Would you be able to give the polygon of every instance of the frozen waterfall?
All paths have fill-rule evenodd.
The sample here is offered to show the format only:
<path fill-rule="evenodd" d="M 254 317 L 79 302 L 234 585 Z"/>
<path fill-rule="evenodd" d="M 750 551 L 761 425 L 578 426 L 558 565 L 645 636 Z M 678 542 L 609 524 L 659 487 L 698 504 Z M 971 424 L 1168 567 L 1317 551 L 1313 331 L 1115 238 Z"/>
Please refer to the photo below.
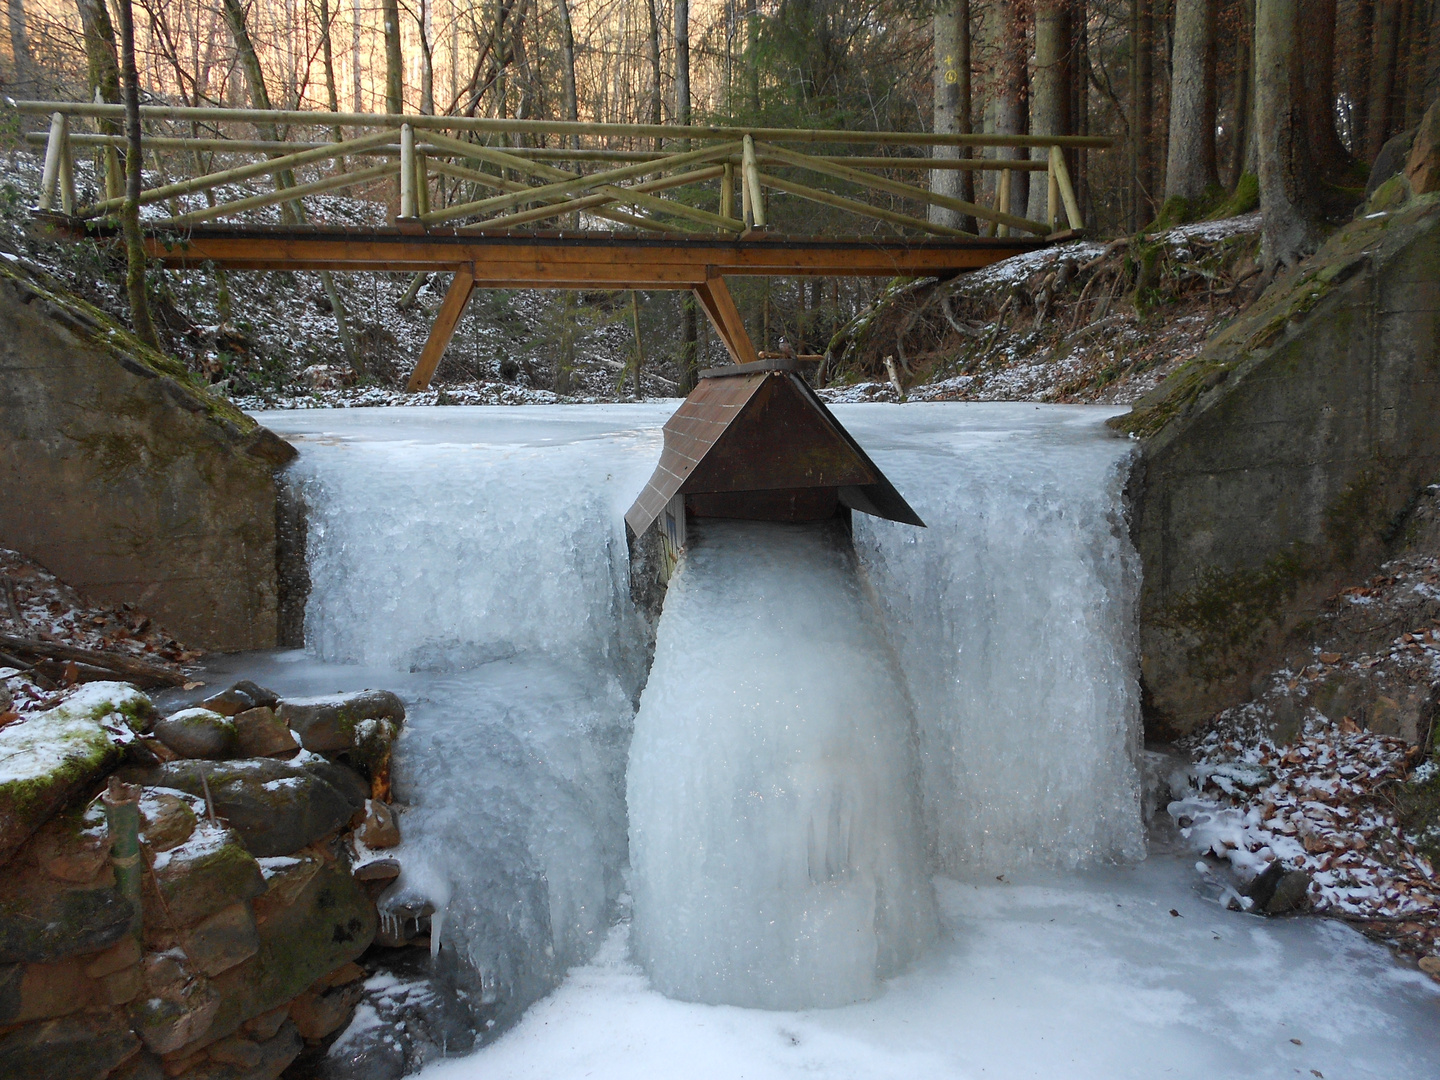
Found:
<path fill-rule="evenodd" d="M 593 952 L 620 913 L 629 872 L 639 945 L 659 985 L 680 995 L 763 1004 L 854 1001 L 921 947 L 934 926 L 927 872 L 1081 865 L 1144 855 L 1133 753 L 1139 716 L 1131 624 L 1136 572 L 1120 505 L 1128 445 L 1103 432 L 1105 410 L 1031 405 L 837 406 L 836 413 L 931 527 L 922 530 L 855 515 L 853 553 L 814 532 L 710 523 L 668 596 L 647 686 L 648 628 L 630 605 L 622 516 L 656 461 L 671 401 L 654 405 L 301 411 L 260 416 L 302 450 L 289 475 L 310 508 L 307 655 L 281 655 L 268 676 L 285 693 L 388 686 L 404 696 L 411 715 L 397 749 L 396 790 L 404 809 L 403 876 L 384 902 L 414 913 L 433 906 L 432 941 L 464 977 L 478 1017 L 503 1023 Z M 666 770 L 697 785 L 694 799 L 661 793 L 650 780 Z M 826 706 L 787 726 L 784 711 L 801 697 Z M 749 793 L 779 784 L 787 795 L 748 805 Z M 723 881 L 748 892 L 744 900 L 714 892 Z"/>

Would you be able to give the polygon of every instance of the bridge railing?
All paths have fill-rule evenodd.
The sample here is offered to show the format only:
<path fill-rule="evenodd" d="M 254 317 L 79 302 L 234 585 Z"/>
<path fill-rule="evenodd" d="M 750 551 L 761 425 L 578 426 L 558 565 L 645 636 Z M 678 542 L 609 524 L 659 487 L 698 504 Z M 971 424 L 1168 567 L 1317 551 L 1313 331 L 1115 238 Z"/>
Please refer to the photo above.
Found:
<path fill-rule="evenodd" d="M 675 235 L 739 236 L 767 229 L 765 192 L 778 191 L 905 230 L 934 236 L 972 237 L 977 234 L 896 209 L 896 200 L 946 209 L 976 220 L 987 235 L 1030 234 L 1042 238 L 1083 223 L 1064 151 L 1108 147 L 1111 140 L 1098 137 L 947 134 L 567 122 L 442 116 L 142 106 L 142 153 L 168 153 L 194 174 L 142 188 L 141 205 L 163 204 L 171 215 L 149 218 L 146 225 L 184 228 L 280 205 L 293 223 L 304 220 L 304 198 L 354 188 L 363 194 L 393 183 L 398 189 L 398 224 L 485 233 L 550 223 L 577 214 L 599 217 L 626 228 Z M 37 209 L 85 220 L 113 216 L 124 203 L 118 154 L 126 147 L 119 104 L 12 101 L 19 114 L 50 116 L 49 130 L 25 135 L 47 149 Z M 881 174 L 909 170 L 935 174 L 943 169 L 998 172 L 993 203 L 972 202 Z M 1012 178 L 1016 172 L 1045 173 L 1047 220 L 1031 220 L 1011 206 Z M 76 194 L 76 151 L 97 150 L 105 157 L 103 196 L 83 203 Z M 321 129 L 332 137 L 323 141 L 219 137 L 239 124 L 274 133 L 299 127 Z M 898 149 L 901 153 L 862 156 L 808 153 L 808 147 L 827 144 Z M 958 157 L 960 147 L 1027 153 L 1021 158 Z M 236 195 L 232 186 L 270 177 L 275 190 Z M 850 186 L 847 195 L 794 178 L 798 172 Z M 494 145 L 496 139 L 552 140 L 553 147 Z M 191 135 L 154 134 L 156 124 L 186 125 Z M 936 146 L 956 148 L 954 156 L 920 156 L 913 151 Z M 706 194 L 704 209 L 695 186 L 718 184 L 718 198 Z M 888 197 L 890 206 L 854 197 L 856 188 L 871 198 Z M 651 141 L 654 149 L 633 149 L 638 140 Z M 689 198 L 661 197 L 688 189 Z M 439 178 L 462 182 L 448 189 Z"/>

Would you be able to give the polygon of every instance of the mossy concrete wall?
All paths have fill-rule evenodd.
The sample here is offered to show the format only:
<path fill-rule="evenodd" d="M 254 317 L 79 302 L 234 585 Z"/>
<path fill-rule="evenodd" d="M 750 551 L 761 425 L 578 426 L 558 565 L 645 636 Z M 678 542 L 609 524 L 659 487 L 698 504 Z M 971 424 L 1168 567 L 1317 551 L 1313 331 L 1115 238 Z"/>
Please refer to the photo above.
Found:
<path fill-rule="evenodd" d="M 123 327 L 34 269 L 0 258 L 0 544 L 23 552 L 98 601 L 136 603 L 187 644 L 224 651 L 272 647 L 277 636 L 276 509 L 275 469 L 294 454 L 286 442 L 191 382 L 182 365 L 141 345 Z"/>
<path fill-rule="evenodd" d="M 1163 739 L 1188 731 L 1221 709 L 1250 697 L 1251 679 L 1272 666 L 1328 594 L 1370 572 L 1385 556 L 1422 488 L 1440 478 L 1440 204 L 1434 195 L 1410 199 L 1402 176 L 1395 192 L 1379 192 L 1367 215 L 1335 235 L 1310 262 L 1269 289 L 1246 313 L 1214 337 L 1202 353 L 1111 425 L 1144 442 L 1131 482 L 1132 532 L 1144 565 L 1140 635 L 1148 736 Z"/>

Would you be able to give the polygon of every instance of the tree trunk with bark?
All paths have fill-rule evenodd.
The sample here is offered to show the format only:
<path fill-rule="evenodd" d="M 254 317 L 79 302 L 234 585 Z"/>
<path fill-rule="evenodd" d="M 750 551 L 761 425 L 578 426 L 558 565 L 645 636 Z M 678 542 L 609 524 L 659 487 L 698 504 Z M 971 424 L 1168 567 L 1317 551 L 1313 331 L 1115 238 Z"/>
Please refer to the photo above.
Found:
<path fill-rule="evenodd" d="M 435 112 L 434 94 L 433 37 L 433 0 L 420 0 L 420 8 L 418 18 L 422 65 L 421 70 L 421 92 L 420 113 L 432 116 Z"/>
<path fill-rule="evenodd" d="M 571 121 L 578 121 L 578 102 L 575 66 L 575 44 L 568 0 L 556 0 L 561 30 L 561 48 L 562 86 L 564 118 Z M 578 136 L 573 136 L 569 139 L 573 148 L 578 148 L 579 142 Z"/>
<path fill-rule="evenodd" d="M 1131 118 L 1128 145 L 1130 184 L 1128 223 L 1132 231 L 1152 217 L 1155 210 L 1154 158 L 1153 151 L 1153 73 L 1154 33 L 1153 0 L 1131 0 L 1130 27 L 1130 86 Z"/>
<path fill-rule="evenodd" d="M 969 0 L 949 0 L 934 13 L 932 27 L 934 63 L 933 82 L 933 131 L 946 134 L 968 133 L 971 102 L 970 73 Z M 957 170 L 938 169 L 930 172 L 930 190 L 953 197 L 966 198 L 961 179 L 968 175 Z M 974 225 L 954 210 L 932 205 L 928 212 L 932 223 L 973 231 Z M 953 146 L 932 147 L 932 158 L 957 159 L 962 156 L 962 148 Z"/>
<path fill-rule="evenodd" d="M 339 112 L 338 97 L 332 42 L 332 27 L 333 17 L 329 7 L 329 0 L 319 0 L 319 17 L 322 60 L 328 106 L 331 112 Z M 331 128 L 332 141 L 337 142 L 343 141 L 343 132 L 338 125 Z M 341 158 L 337 165 L 343 169 L 344 162 Z"/>
<path fill-rule="evenodd" d="M 1401 6 L 1400 0 L 1376 0 L 1368 98 L 1366 133 L 1366 158 L 1372 163 L 1386 140 L 1395 133 L 1392 129 L 1395 117 L 1392 108 L 1398 55 Z"/>
<path fill-rule="evenodd" d="M 139 219 L 139 205 L 143 170 L 138 75 L 136 60 L 132 0 L 116 0 L 121 26 L 121 60 L 127 143 L 127 168 L 125 200 L 122 211 L 122 225 L 127 257 L 126 289 L 131 308 L 132 326 L 137 337 L 147 345 L 159 349 L 160 344 L 152 321 L 145 278 L 146 259 Z"/>
<path fill-rule="evenodd" d="M 1349 171 L 1352 159 L 1338 137 L 1335 120 L 1334 72 L 1337 11 L 1337 0 L 1304 0 L 1301 6 L 1304 17 L 1304 35 L 1302 39 L 1302 58 L 1305 82 L 1304 106 L 1312 160 L 1323 176 L 1337 180 Z"/>
<path fill-rule="evenodd" d="M 1070 30 L 1068 0 L 1036 0 L 1034 11 L 1034 71 L 1032 83 L 1030 130 L 1035 135 L 1064 135 L 1070 132 L 1069 104 Z M 1044 182 L 1044 174 L 1034 173 L 1030 186 L 1027 217 L 1037 221 L 1046 221 L 1048 216 L 1048 184 Z M 1048 160 L 1049 148 L 1033 147 L 1030 156 L 1035 160 Z"/>
<path fill-rule="evenodd" d="M 1180 198 L 1194 204 L 1219 185 L 1216 157 L 1216 41 L 1215 36 L 1216 0 L 1179 0 L 1176 4 L 1168 154 L 1166 172 L 1165 200 Z"/>
<path fill-rule="evenodd" d="M 1267 276 L 1281 267 L 1290 269 L 1316 248 L 1318 240 L 1319 210 L 1303 101 L 1305 91 L 1301 53 L 1298 0 L 1256 0 L 1256 74 L 1260 201 L 1263 218 L 1262 235 L 1262 258 Z"/>
<path fill-rule="evenodd" d="M 403 58 L 401 42 L 398 0 L 382 0 L 381 4 L 386 58 L 386 113 L 399 114 L 404 113 L 403 88 Z"/>
<path fill-rule="evenodd" d="M 1238 185 L 1246 170 L 1248 148 L 1254 133 L 1253 0 L 1240 0 L 1240 25 L 1235 38 L 1235 54 L 1232 96 L 1232 118 L 1233 132 L 1229 149 L 1230 159 L 1226 187 L 1233 191 Z"/>
<path fill-rule="evenodd" d="M 649 102 L 650 108 L 650 123 L 658 125 L 663 122 L 662 72 L 660 46 L 660 25 L 657 10 L 657 0 L 647 0 L 648 30 L 648 56 L 651 77 Z M 657 138 L 654 145 L 657 151 L 660 147 L 660 142 Z"/>

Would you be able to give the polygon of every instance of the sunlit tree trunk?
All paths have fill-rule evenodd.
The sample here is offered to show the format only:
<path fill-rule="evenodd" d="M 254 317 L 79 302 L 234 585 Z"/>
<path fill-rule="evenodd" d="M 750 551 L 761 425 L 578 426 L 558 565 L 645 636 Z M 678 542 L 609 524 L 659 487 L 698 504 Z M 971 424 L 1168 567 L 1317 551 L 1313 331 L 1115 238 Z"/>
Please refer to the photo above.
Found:
<path fill-rule="evenodd" d="M 359 113 L 364 111 L 363 90 L 363 71 L 361 47 L 362 15 L 361 0 L 351 0 L 352 16 L 351 58 L 352 66 L 353 111 Z"/>
<path fill-rule="evenodd" d="M 1260 198 L 1263 217 L 1262 258 L 1268 274 L 1281 267 L 1292 268 L 1317 245 L 1319 216 L 1315 188 L 1315 169 L 1310 159 L 1303 104 L 1304 84 L 1297 0 L 1256 0 L 1256 76 Z"/>
<path fill-rule="evenodd" d="M 746 68 L 748 105 L 752 115 L 758 115 L 760 110 L 760 87 L 758 57 L 759 21 L 757 0 L 746 0 L 745 12 L 747 32 L 746 39 L 745 68 Z"/>
<path fill-rule="evenodd" d="M 28 35 L 27 18 L 23 0 L 5 0 L 8 11 L 8 25 L 14 64 L 13 80 L 30 88 L 30 92 L 34 93 L 33 83 L 35 71 Z"/>
<path fill-rule="evenodd" d="M 662 72 L 660 48 L 660 26 L 657 9 L 657 0 L 646 0 L 648 20 L 648 56 L 650 67 L 650 107 L 649 122 L 656 125 L 663 123 L 662 106 Z M 656 149 L 659 149 L 659 140 L 656 139 Z"/>
<path fill-rule="evenodd" d="M 1216 123 L 1215 0 L 1178 0 L 1176 7 L 1168 155 L 1166 171 L 1165 199 L 1180 198 L 1193 202 L 1201 199 L 1209 189 L 1218 186 L 1215 137 Z"/>
<path fill-rule="evenodd" d="M 433 52 L 434 48 L 433 7 L 432 0 L 419 0 L 419 10 L 418 23 L 421 51 L 421 92 L 420 113 L 428 115 L 435 114 Z"/>
<path fill-rule="evenodd" d="M 564 118 L 571 121 L 578 121 L 578 101 L 575 65 L 575 44 L 568 0 L 556 0 L 560 23 L 561 37 L 562 92 L 563 96 Z M 578 148 L 578 136 L 572 136 L 571 145 Z"/>
<path fill-rule="evenodd" d="M 332 42 L 332 16 L 329 6 L 329 0 L 319 0 L 319 16 L 322 59 L 328 108 L 333 112 L 339 112 L 338 97 Z M 331 128 L 332 141 L 339 142 L 343 140 L 343 133 L 338 125 Z M 342 169 L 345 162 L 343 158 L 338 163 Z"/>
<path fill-rule="evenodd" d="M 382 0 L 381 5 L 386 58 L 385 87 L 386 112 L 392 114 L 404 113 L 403 59 L 398 6 L 398 0 Z"/>

